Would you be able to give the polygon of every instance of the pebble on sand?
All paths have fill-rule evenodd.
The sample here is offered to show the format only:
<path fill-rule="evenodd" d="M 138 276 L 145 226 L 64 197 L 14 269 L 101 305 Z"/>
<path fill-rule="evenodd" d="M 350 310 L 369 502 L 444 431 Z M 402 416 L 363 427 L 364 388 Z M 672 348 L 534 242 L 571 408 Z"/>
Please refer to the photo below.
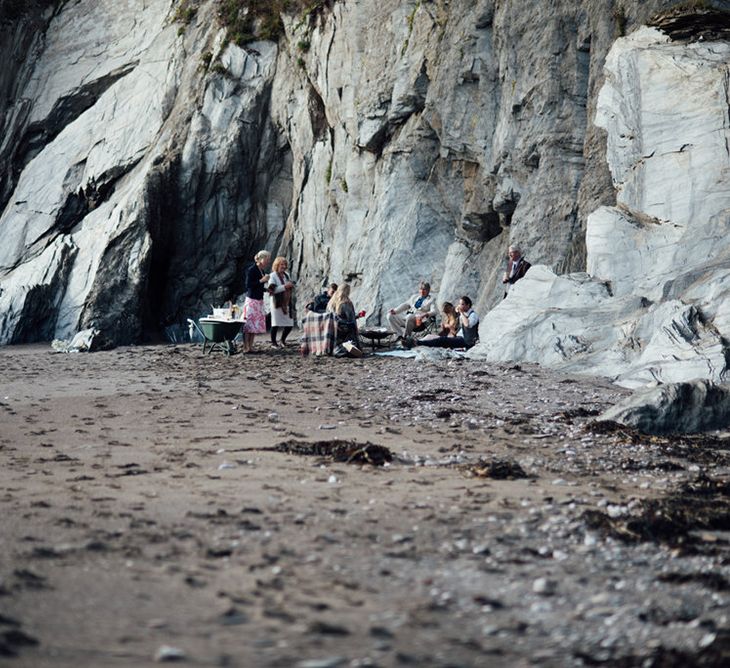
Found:
<path fill-rule="evenodd" d="M 186 653 L 182 649 L 175 647 L 166 645 L 162 645 L 157 650 L 154 657 L 156 662 L 163 662 L 182 661 L 186 659 Z"/>

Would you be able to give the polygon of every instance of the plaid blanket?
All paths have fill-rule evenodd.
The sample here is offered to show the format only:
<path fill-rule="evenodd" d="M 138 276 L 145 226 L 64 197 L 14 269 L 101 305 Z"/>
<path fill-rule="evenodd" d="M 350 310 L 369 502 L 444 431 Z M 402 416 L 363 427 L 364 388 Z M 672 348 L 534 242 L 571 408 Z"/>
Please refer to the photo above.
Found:
<path fill-rule="evenodd" d="M 301 355 L 306 356 L 310 354 L 319 355 L 331 355 L 334 348 L 336 336 L 336 321 L 333 313 L 325 313 L 321 314 L 312 312 L 308 312 L 302 320 L 302 334 L 300 344 Z"/>

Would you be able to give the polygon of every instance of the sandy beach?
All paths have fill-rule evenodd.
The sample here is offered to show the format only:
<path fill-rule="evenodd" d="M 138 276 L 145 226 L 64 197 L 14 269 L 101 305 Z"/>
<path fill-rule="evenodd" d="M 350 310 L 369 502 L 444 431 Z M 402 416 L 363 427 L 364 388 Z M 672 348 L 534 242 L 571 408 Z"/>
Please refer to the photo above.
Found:
<path fill-rule="evenodd" d="M 564 376 L 535 367 L 456 360 L 429 362 L 368 356 L 359 360 L 301 358 L 296 347 L 247 355 L 203 357 L 194 345 L 137 346 L 86 354 L 53 354 L 47 344 L 0 348 L 0 664 L 15 666 L 142 666 L 173 660 L 192 666 L 579 666 L 586 665 L 655 666 L 728 665 L 729 441 L 723 433 L 691 438 L 651 438 L 622 429 L 590 427 L 595 416 L 627 393 L 605 380 Z"/>

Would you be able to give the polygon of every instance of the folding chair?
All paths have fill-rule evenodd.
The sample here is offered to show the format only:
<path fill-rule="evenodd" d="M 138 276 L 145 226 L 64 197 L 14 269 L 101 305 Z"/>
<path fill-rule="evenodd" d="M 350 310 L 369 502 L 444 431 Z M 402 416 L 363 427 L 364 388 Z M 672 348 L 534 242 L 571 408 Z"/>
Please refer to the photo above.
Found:
<path fill-rule="evenodd" d="M 427 335 L 436 333 L 437 329 L 437 318 L 434 316 L 429 316 L 421 321 L 421 323 L 416 325 L 412 331 L 413 337 L 420 339 Z"/>

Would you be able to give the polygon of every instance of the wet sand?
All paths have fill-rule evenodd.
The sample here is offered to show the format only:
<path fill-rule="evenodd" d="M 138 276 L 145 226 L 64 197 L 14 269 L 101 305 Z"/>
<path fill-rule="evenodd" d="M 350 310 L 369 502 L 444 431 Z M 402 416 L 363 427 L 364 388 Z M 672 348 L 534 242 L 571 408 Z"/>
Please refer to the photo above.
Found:
<path fill-rule="evenodd" d="M 174 657 L 191 666 L 443 666 L 720 665 L 728 658 L 729 498 L 730 441 L 722 434 L 692 439 L 642 437 L 624 430 L 592 428 L 592 418 L 626 393 L 604 380 L 559 375 L 534 367 L 455 360 L 434 362 L 366 357 L 360 360 L 301 359 L 296 347 L 250 355 L 201 357 L 199 346 L 139 346 L 86 354 L 54 354 L 46 344 L 0 348 L 0 664 L 16 666 L 143 666 Z M 334 439 L 389 448 L 394 458 L 387 464 L 335 461 L 321 454 Z M 319 454 L 297 454 L 291 442 L 319 443 Z"/>

